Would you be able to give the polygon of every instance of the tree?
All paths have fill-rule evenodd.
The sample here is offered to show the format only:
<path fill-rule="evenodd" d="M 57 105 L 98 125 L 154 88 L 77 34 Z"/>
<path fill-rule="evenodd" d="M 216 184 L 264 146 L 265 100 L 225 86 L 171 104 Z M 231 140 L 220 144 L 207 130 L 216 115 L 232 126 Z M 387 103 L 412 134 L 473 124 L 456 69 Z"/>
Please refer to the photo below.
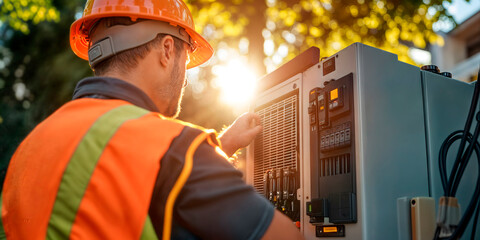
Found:
<path fill-rule="evenodd" d="M 80 0 L 59 0 L 53 4 L 50 0 L 16 1 L 4 0 L 1 6 L 2 14 L 0 18 L 2 22 L 0 29 L 0 84 L 0 94 L 1 98 L 0 107 L 0 178 L 5 173 L 5 169 L 11 156 L 22 139 L 41 121 L 64 103 L 70 99 L 75 85 L 78 80 L 90 74 L 88 64 L 74 55 L 69 48 L 69 26 L 74 21 L 74 17 L 84 3 Z"/>
<path fill-rule="evenodd" d="M 267 64 L 273 63 L 272 67 L 277 67 L 311 46 L 320 47 L 322 56 L 329 56 L 343 48 L 355 42 L 361 42 L 375 46 L 397 54 L 402 61 L 414 63 L 407 53 L 408 47 L 424 48 L 429 44 L 443 44 L 443 39 L 434 32 L 432 28 L 433 24 L 440 20 L 454 22 L 442 4 L 452 0 L 428 0 L 424 1 L 408 0 L 272 0 L 261 1 L 241 0 L 223 0 L 219 1 L 205 0 L 189 0 L 189 5 L 195 17 L 198 30 L 211 41 L 215 43 L 226 43 L 232 46 L 236 45 L 241 36 L 246 37 L 250 43 L 249 60 L 257 65 L 265 59 Z M 264 44 L 268 49 L 263 49 Z"/>
<path fill-rule="evenodd" d="M 51 0 L 22 0 L 18 1 L 12 0 L 3 0 L 2 4 L 0 8 L 1 15 L 0 16 L 0 21 L 8 24 L 12 28 L 20 31 L 25 34 L 28 34 L 30 30 L 29 23 L 38 24 L 44 21 L 59 21 L 59 12 L 52 5 Z"/>
<path fill-rule="evenodd" d="M 443 0 L 416 1 L 410 0 L 324 0 L 311 1 L 303 0 L 295 3 L 281 2 L 276 4 L 267 11 L 267 18 L 275 23 L 273 38 L 276 44 L 292 43 L 288 46 L 290 55 L 286 59 L 292 58 L 296 49 L 303 49 L 313 45 L 318 46 L 323 56 L 330 56 L 347 46 L 355 42 L 361 42 L 398 54 L 399 60 L 414 64 L 413 60 L 408 56 L 408 48 L 412 46 L 423 49 L 429 44 L 436 44 L 443 45 L 443 39 L 434 32 L 432 28 L 434 23 L 441 19 L 454 21 L 442 5 Z M 290 34 L 295 35 L 295 42 L 293 38 Z M 290 35 L 291 41 L 287 41 Z"/>

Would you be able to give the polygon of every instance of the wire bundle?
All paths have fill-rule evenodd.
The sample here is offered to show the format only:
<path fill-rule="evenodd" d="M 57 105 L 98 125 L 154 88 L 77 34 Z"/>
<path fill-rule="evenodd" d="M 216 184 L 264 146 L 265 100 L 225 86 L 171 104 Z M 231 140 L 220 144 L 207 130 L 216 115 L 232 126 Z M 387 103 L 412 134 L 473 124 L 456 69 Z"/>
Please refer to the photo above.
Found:
<path fill-rule="evenodd" d="M 480 85 L 477 81 L 480 80 L 480 68 L 479 70 L 476 84 L 475 85 L 474 92 L 469 112 L 464 130 L 458 130 L 449 135 L 442 144 L 439 155 L 439 164 L 440 176 L 444 192 L 444 196 L 451 197 L 455 197 L 457 190 L 466 168 L 474 151 L 477 157 L 479 171 L 474 193 L 468 206 L 464 214 L 453 233 L 448 239 L 457 239 L 462 236 L 475 211 L 476 211 L 473 224 L 471 239 L 474 239 L 477 225 L 480 208 L 480 146 L 477 140 L 480 134 L 480 111 L 476 115 L 476 119 L 477 123 L 473 135 L 470 132 L 470 131 L 480 95 Z M 447 180 L 447 173 L 446 160 L 449 149 L 459 139 L 460 143 L 456 158 L 449 176 Z M 438 226 L 435 233 L 435 239 L 439 239 L 440 230 L 440 226 Z"/>

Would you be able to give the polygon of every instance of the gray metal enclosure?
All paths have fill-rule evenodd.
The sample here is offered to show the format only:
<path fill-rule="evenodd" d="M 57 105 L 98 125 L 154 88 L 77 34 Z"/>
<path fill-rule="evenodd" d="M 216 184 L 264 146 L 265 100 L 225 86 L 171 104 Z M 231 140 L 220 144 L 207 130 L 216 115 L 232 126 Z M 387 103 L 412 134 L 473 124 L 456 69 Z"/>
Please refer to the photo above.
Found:
<path fill-rule="evenodd" d="M 443 192 L 438 171 L 438 152 L 443 141 L 452 131 L 463 129 L 473 92 L 473 85 L 421 70 L 417 67 L 398 61 L 397 55 L 358 43 L 355 43 L 323 61 L 310 64 L 308 68 L 294 73 L 287 71 L 293 64 L 287 64 L 278 70 L 284 74 L 272 73 L 275 82 L 260 92 L 251 107 L 252 111 L 259 113 L 268 128 L 267 132 L 260 136 L 247 148 L 247 181 L 281 210 L 288 206 L 292 206 L 287 215 L 293 219 L 298 214 L 302 233 L 308 239 L 319 239 L 319 230 L 322 226 L 341 225 L 343 235 L 334 239 L 396 239 L 407 234 L 398 229 L 397 214 L 397 198 L 434 197 L 437 203 Z M 478 172 L 477 160 L 473 157 L 457 194 L 463 210 L 467 206 L 474 189 Z M 299 99 L 287 108 L 271 111 L 290 98 Z M 343 145 L 346 127 L 351 131 L 352 142 Z M 325 148 L 324 143 L 330 136 L 334 147 Z M 290 179 L 295 179 L 296 193 L 290 195 L 292 184 Z M 461 239 L 470 239 L 471 225 Z M 354 172 L 346 172 L 344 157 L 348 155 L 348 168 Z M 298 209 L 293 206 L 294 201 L 287 196 L 294 196 L 299 203 Z M 274 165 L 265 165 L 267 156 L 273 159 Z M 294 59 L 290 62 L 298 65 L 305 61 Z M 324 209 L 316 208 L 326 203 Z M 474 239 L 480 239 L 479 231 Z M 326 166 L 330 172 L 325 174 Z"/>

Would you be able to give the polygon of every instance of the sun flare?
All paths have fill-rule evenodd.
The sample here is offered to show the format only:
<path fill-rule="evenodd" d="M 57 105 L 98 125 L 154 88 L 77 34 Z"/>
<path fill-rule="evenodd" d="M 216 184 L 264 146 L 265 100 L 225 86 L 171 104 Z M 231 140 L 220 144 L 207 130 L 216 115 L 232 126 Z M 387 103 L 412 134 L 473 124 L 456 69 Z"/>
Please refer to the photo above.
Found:
<path fill-rule="evenodd" d="M 215 83 L 221 90 L 221 101 L 223 101 L 227 104 L 233 107 L 244 107 L 248 105 L 253 96 L 255 89 L 257 78 L 258 76 L 248 66 L 245 59 L 240 58 L 236 58 L 230 60 L 225 64 L 215 66 L 212 70 L 213 74 L 216 76 Z"/>

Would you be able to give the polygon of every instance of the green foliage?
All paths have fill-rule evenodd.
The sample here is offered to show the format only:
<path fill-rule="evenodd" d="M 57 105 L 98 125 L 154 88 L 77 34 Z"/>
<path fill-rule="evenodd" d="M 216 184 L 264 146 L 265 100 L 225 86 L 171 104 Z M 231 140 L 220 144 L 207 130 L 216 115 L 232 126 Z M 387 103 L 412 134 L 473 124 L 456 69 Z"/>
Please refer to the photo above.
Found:
<path fill-rule="evenodd" d="M 20 20 L 27 26 L 28 34 L 10 24 L 1 26 L 0 31 L 1 38 L 0 43 L 0 151 L 0 168 L 6 165 L 9 159 L 20 142 L 33 128 L 37 124 L 59 107 L 70 99 L 76 82 L 82 78 L 91 74 L 87 63 L 74 55 L 69 46 L 69 28 L 74 19 L 75 14 L 82 10 L 83 0 L 58 0 L 53 4 L 49 1 L 29 1 L 29 8 L 35 3 L 40 4 L 36 7 L 54 9 L 58 16 L 57 21 L 50 21 L 46 18 L 37 23 L 34 16 L 28 21 Z M 1 16 L 11 20 L 11 17 Z M 44 144 L 50 144 L 47 140 Z M 2 9 L 6 7 L 2 4 Z"/>
<path fill-rule="evenodd" d="M 355 42 L 360 42 L 377 47 L 398 54 L 399 60 L 415 64 L 408 56 L 408 48 L 412 46 L 423 49 L 429 44 L 443 45 L 443 39 L 432 30 L 432 25 L 442 17 L 448 20 L 453 21 L 446 11 L 442 4 L 443 0 L 416 1 L 408 0 L 393 1 L 389 0 L 302 0 L 296 3 L 290 3 L 282 1 L 273 4 L 267 11 L 268 19 L 274 23 L 275 27 L 272 31 L 272 37 L 278 45 L 285 42 L 284 34 L 289 33 L 301 38 L 288 45 L 291 54 L 296 49 L 305 49 L 312 45 L 320 48 L 322 55 L 329 56 Z M 285 59 L 290 59 L 295 55 L 291 55 Z"/>
<path fill-rule="evenodd" d="M 13 29 L 18 30 L 27 35 L 30 31 L 29 26 L 29 20 L 34 24 L 37 24 L 44 21 L 53 21 L 57 22 L 61 19 L 59 13 L 56 8 L 52 6 L 52 0 L 4 0 L 0 2 L 2 4 L 0 8 L 0 21 L 9 24 Z"/>
<path fill-rule="evenodd" d="M 192 0 L 188 2 L 196 18 L 197 29 L 213 41 L 223 42 L 235 47 L 238 42 L 238 37 L 233 41 L 227 38 L 230 32 L 236 32 L 232 36 L 237 36 L 238 31 L 243 30 L 242 36 L 247 36 L 250 42 L 259 41 L 265 41 L 274 46 L 273 51 L 266 51 L 264 56 L 269 72 L 313 45 L 320 48 L 322 56 L 329 56 L 355 42 L 360 42 L 380 48 L 397 54 L 400 60 L 410 63 L 415 64 L 408 54 L 409 47 L 425 48 L 430 44 L 443 45 L 443 39 L 432 30 L 433 24 L 439 20 L 455 22 L 441 3 L 452 0 L 427 0 L 423 1 L 409 0 L 302 0 L 298 1 L 288 0 L 242 1 L 226 1 Z M 249 30 L 256 25 L 262 25 L 261 32 L 255 32 L 256 35 L 248 35 Z M 232 26 L 230 22 L 236 23 L 236 31 L 229 31 Z M 263 49 L 250 48 L 255 52 Z M 288 55 L 283 54 L 287 48 Z"/>

